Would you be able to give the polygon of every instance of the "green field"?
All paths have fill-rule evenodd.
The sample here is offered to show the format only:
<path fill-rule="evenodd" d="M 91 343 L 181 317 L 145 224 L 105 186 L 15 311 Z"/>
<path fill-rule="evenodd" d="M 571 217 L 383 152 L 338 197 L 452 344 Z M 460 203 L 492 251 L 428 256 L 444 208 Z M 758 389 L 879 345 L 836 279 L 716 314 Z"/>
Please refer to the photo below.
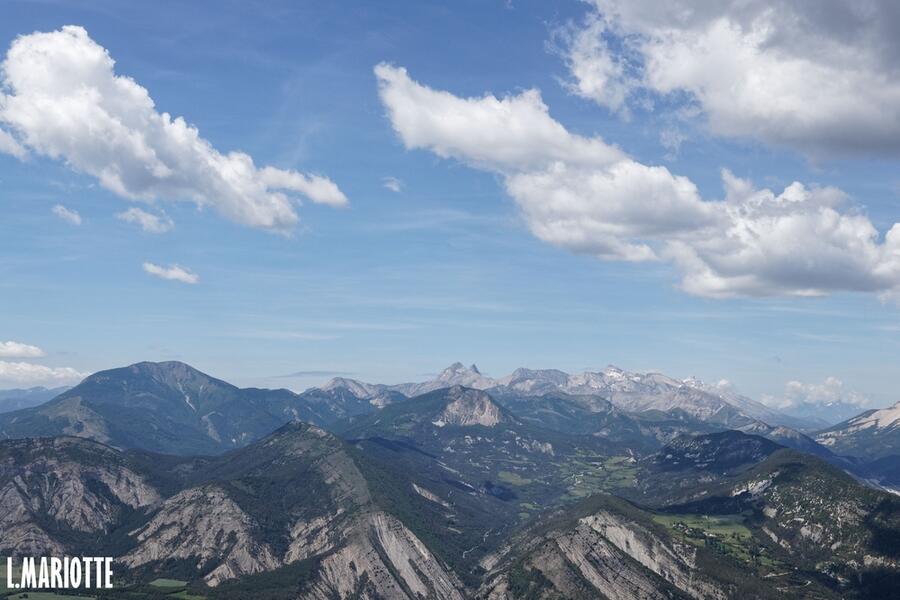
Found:
<path fill-rule="evenodd" d="M 188 584 L 186 583 L 188 582 L 179 580 L 162 578 L 158 578 L 150 582 L 149 585 L 156 587 L 165 588 L 169 588 L 182 587 Z"/>
<path fill-rule="evenodd" d="M 728 536 L 735 535 L 741 538 L 752 536 L 751 532 L 744 524 L 744 517 L 740 515 L 719 515 L 713 516 L 692 514 L 672 515 L 654 515 L 654 521 L 672 528 L 680 524 L 688 528 L 701 530 L 709 534 L 720 536 Z"/>
<path fill-rule="evenodd" d="M 196 595 L 191 593 L 186 590 L 183 590 L 170 595 L 166 598 L 177 598 L 180 600 L 205 600 L 205 596 Z"/>
<path fill-rule="evenodd" d="M 523 486 L 532 483 L 532 480 L 522 477 L 516 473 L 508 471 L 500 471 L 497 476 L 499 480 L 514 486 Z"/>
<path fill-rule="evenodd" d="M 563 467 L 567 473 L 566 481 L 570 484 L 566 495 L 568 499 L 578 499 L 586 497 L 598 492 L 611 492 L 619 488 L 632 485 L 638 473 L 639 469 L 631 458 L 627 456 L 582 456 L 569 462 Z"/>
<path fill-rule="evenodd" d="M 145 587 L 143 592 L 138 588 L 123 588 L 128 590 L 126 595 L 131 598 L 158 597 L 161 592 L 167 598 L 181 600 L 205 600 L 204 596 L 194 594 L 183 588 L 187 585 L 187 582 L 173 579 L 160 578 L 148 583 L 153 588 L 157 588 L 160 592 L 152 593 Z M 74 595 L 64 595 L 49 591 L 48 592 L 30 591 L 15 593 L 5 587 L 6 579 L 5 574 L 0 580 L 0 599 L 5 600 L 96 600 L 96 596 Z M 19 577 L 19 571 L 17 567 L 13 574 L 14 580 Z"/>
<path fill-rule="evenodd" d="M 717 515 L 713 516 L 696 514 L 660 514 L 653 517 L 655 521 L 669 528 L 676 537 L 697 546 L 703 546 L 725 554 L 747 565 L 754 565 L 760 567 L 772 567 L 777 565 L 753 536 L 751 531 L 745 524 L 745 516 L 740 514 L 730 515 Z"/>
<path fill-rule="evenodd" d="M 150 582 L 149 585 L 156 588 L 160 588 L 166 594 L 166 598 L 182 600 L 204 600 L 205 597 L 192 593 L 185 588 L 189 582 L 180 580 L 164 578 L 159 578 Z"/>

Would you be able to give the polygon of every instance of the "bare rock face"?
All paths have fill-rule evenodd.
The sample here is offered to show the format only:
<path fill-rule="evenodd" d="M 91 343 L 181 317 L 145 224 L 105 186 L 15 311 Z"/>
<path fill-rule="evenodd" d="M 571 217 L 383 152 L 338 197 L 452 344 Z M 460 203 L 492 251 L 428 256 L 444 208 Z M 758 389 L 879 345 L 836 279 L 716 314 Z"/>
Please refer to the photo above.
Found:
<path fill-rule="evenodd" d="M 544 546 L 531 562 L 531 566 L 538 570 L 566 596 L 572 596 L 578 593 L 580 579 L 587 580 L 595 590 L 610 600 L 650 597 L 658 594 L 659 584 L 652 575 L 630 565 L 626 557 L 617 551 L 613 544 L 596 536 L 589 526 L 579 526 L 575 531 L 558 537 Z"/>
<path fill-rule="evenodd" d="M 450 394 L 454 399 L 445 408 L 436 422 L 441 424 L 463 426 L 481 425 L 487 427 L 493 427 L 501 421 L 502 415 L 501 410 L 498 405 L 494 403 L 488 394 L 477 390 L 455 387 L 450 390 Z"/>
<path fill-rule="evenodd" d="M 572 528 L 556 531 L 529 541 L 522 567 L 527 572 L 537 572 L 550 597 L 585 598 L 603 597 L 612 600 L 629 600 L 635 598 L 664 598 L 680 592 L 699 599 L 726 599 L 726 592 L 697 574 L 695 567 L 695 551 L 691 546 L 672 543 L 658 537 L 650 530 L 635 522 L 610 511 L 602 510 L 580 519 Z M 514 597 L 510 591 L 510 568 L 508 562 L 488 577 L 480 595 L 491 600 L 510 600 Z"/>
<path fill-rule="evenodd" d="M 412 487 L 415 492 L 424 498 L 441 506 L 447 509 L 453 508 L 450 504 L 431 491 L 412 482 Z"/>
<path fill-rule="evenodd" d="M 600 535 L 621 551 L 676 587 L 697 598 L 725 598 L 724 592 L 716 587 L 696 577 L 695 549 L 688 545 L 668 544 L 643 527 L 610 512 L 603 511 L 582 519 L 581 523 Z"/>
<path fill-rule="evenodd" d="M 310 520 L 299 520 L 291 527 L 290 536 L 292 540 L 284 557 L 285 564 L 323 554 L 332 550 L 343 541 L 346 534 L 344 530 L 342 521 L 345 513 L 340 507 L 335 513 L 314 518 Z"/>
<path fill-rule="evenodd" d="M 50 555 L 58 556 L 65 553 L 64 546 L 55 540 L 39 526 L 35 519 L 29 498 L 19 492 L 15 483 L 11 482 L 0 489 L 0 529 L 3 533 L 0 543 L 0 550 L 8 555 L 29 555 L 33 556 Z"/>
<path fill-rule="evenodd" d="M 431 598 L 462 600 L 461 583 L 400 520 L 381 511 L 372 501 L 367 480 L 341 442 L 321 429 L 294 422 L 258 443 L 217 464 L 228 480 L 198 484 L 169 497 L 145 525 L 130 533 L 137 545 L 121 559 L 129 567 L 153 566 L 170 559 L 181 559 L 195 563 L 199 574 L 209 586 L 216 586 L 227 580 L 274 569 L 317 556 L 319 567 L 302 598 L 358 597 L 363 598 Z M 282 519 L 258 504 L 257 490 L 288 484 L 283 490 L 290 512 Z M 297 482 L 298 473 L 302 473 L 302 485 Z"/>
<path fill-rule="evenodd" d="M 355 527 L 351 537 L 343 548 L 324 559 L 320 567 L 318 578 L 302 593 L 302 597 L 311 600 L 324 600 L 353 597 L 365 600 L 433 598 L 439 600 L 463 600 L 462 585 L 453 573 L 445 568 L 417 537 L 397 519 L 382 512 L 367 514 Z"/>
<path fill-rule="evenodd" d="M 382 512 L 361 511 L 351 514 L 341 510 L 309 520 L 298 520 L 290 528 L 290 545 L 281 557 L 260 536 L 258 524 L 219 487 L 209 485 L 184 491 L 169 499 L 147 525 L 132 533 L 138 540 L 138 546 L 121 559 L 131 568 L 173 558 L 197 561 L 197 569 L 204 570 L 216 565 L 203 579 L 209 586 L 216 586 L 229 579 L 270 570 L 301 560 L 317 556 L 323 557 L 315 578 L 302 594 L 303 598 L 327 600 L 336 597 L 410 599 L 427 598 L 462 600 L 462 584 L 450 570 L 445 568 L 418 538 L 397 519 Z"/>
<path fill-rule="evenodd" d="M 56 538 L 60 532 L 107 534 L 117 523 L 126 507 L 137 509 L 152 506 L 160 501 L 160 495 L 144 478 L 123 464 L 118 453 L 100 444 L 85 440 L 63 437 L 50 439 L 25 439 L 6 442 L 0 454 L 0 532 L 0 551 L 12 551 L 19 554 L 27 552 L 34 555 L 65 553 L 65 545 Z M 56 525 L 47 528 L 48 519 Z"/>
<path fill-rule="evenodd" d="M 281 563 L 268 545 L 258 540 L 258 525 L 219 487 L 212 485 L 186 490 L 167 500 L 153 519 L 140 529 L 132 533 L 138 541 L 138 546 L 121 559 L 131 568 L 171 558 L 196 560 L 198 569 L 202 569 L 212 562 L 221 563 L 203 578 L 208 585 L 215 586 L 227 579 L 277 568 Z"/>

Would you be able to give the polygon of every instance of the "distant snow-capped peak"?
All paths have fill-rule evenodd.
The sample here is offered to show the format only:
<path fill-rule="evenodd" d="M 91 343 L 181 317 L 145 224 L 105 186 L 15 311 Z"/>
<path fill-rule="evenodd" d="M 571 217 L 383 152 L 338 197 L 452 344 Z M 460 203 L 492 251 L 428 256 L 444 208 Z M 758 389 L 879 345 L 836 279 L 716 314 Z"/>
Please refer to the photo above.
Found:
<path fill-rule="evenodd" d="M 357 380 L 341 377 L 335 377 L 319 388 L 325 391 L 329 391 L 341 389 L 347 390 L 360 398 L 367 398 L 378 394 L 381 390 L 381 386 L 365 383 Z"/>
<path fill-rule="evenodd" d="M 498 384 L 494 379 L 484 376 L 475 364 L 467 368 L 459 361 L 446 368 L 435 378 L 426 382 L 401 384 L 389 387 L 409 397 L 420 395 L 435 390 L 458 385 L 474 389 L 483 390 L 494 387 Z"/>
<path fill-rule="evenodd" d="M 858 431 L 864 429 L 880 429 L 885 430 L 900 427 L 900 402 L 889 407 L 866 412 L 849 420 L 842 429 L 849 431 Z"/>
<path fill-rule="evenodd" d="M 479 390 L 493 390 L 502 394 L 513 393 L 534 396 L 555 393 L 599 397 L 628 412 L 660 411 L 664 412 L 679 411 L 700 419 L 718 422 L 738 427 L 745 426 L 755 419 L 771 425 L 787 425 L 793 427 L 804 427 L 800 420 L 785 415 L 761 403 L 735 392 L 725 379 L 711 385 L 695 377 L 676 379 L 660 373 L 650 372 L 646 373 L 632 372 L 613 365 L 594 371 L 588 370 L 578 374 L 570 374 L 560 370 L 518 368 L 509 375 L 496 379 L 486 376 L 474 364 L 468 367 L 460 362 L 454 362 L 429 381 L 387 385 L 376 385 L 340 378 L 334 379 L 322 389 L 341 387 L 364 399 L 385 398 L 385 404 L 393 400 L 384 397 L 390 393 L 411 397 L 456 385 Z"/>

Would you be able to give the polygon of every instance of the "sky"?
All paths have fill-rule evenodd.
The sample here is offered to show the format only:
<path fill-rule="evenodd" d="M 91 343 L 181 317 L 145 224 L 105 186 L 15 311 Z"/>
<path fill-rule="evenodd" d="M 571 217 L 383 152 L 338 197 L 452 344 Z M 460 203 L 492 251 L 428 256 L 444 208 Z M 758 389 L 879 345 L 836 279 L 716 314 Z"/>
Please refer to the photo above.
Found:
<path fill-rule="evenodd" d="M 900 94 L 900 12 L 892 2 L 705 2 L 484 0 L 393 2 L 78 2 L 10 0 L 0 10 L 0 387 L 71 385 L 88 373 L 145 360 L 180 360 L 241 386 L 307 388 L 338 375 L 379 382 L 420 381 L 458 359 L 496 377 L 521 366 L 579 371 L 607 366 L 729 383 L 738 391 L 779 405 L 840 400 L 867 408 L 896 403 L 900 331 L 900 225 Z"/>

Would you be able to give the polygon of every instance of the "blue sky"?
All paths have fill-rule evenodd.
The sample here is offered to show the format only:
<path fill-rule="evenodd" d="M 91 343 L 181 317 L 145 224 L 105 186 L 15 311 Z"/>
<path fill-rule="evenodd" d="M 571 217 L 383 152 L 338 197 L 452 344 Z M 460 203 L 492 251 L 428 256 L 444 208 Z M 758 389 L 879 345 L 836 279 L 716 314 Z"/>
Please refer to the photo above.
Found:
<path fill-rule="evenodd" d="M 440 2 L 234 3 L 121 3 L 7 2 L 0 11 L 0 49 L 4 54 L 17 37 L 77 24 L 115 60 L 115 74 L 129 76 L 150 93 L 157 111 L 184 117 L 218 152 L 245 151 L 257 165 L 328 177 L 348 199 L 344 207 L 304 199 L 289 234 L 234 221 L 214 208 L 159 195 L 150 203 L 129 200 L 101 185 L 96 177 L 32 147 L 24 158 L 0 153 L 0 339 L 39 347 L 43 357 L 12 352 L 3 360 L 88 372 L 144 360 L 178 359 L 237 384 L 302 389 L 327 379 L 326 371 L 384 383 L 420 379 L 454 361 L 475 362 L 487 373 L 500 376 L 521 365 L 575 371 L 608 365 L 732 382 L 742 393 L 779 397 L 789 380 L 818 385 L 832 376 L 877 406 L 895 402 L 900 326 L 897 302 L 884 289 L 859 292 L 837 283 L 820 297 L 796 297 L 778 290 L 722 298 L 683 291 L 679 268 L 665 260 L 639 263 L 605 259 L 533 235 L 517 201 L 504 187 L 508 171 L 480 167 L 459 153 L 443 158 L 434 137 L 415 147 L 389 117 L 372 69 L 381 62 L 405 68 L 416 83 L 460 98 L 515 95 L 536 87 L 553 119 L 574 135 L 603 138 L 643 165 L 661 165 L 695 183 L 703 199 L 723 198 L 722 168 L 778 193 L 792 182 L 843 189 L 849 213 L 864 214 L 882 235 L 899 219 L 900 185 L 894 149 L 849 153 L 809 150 L 809 143 L 724 135 L 699 118 L 682 118 L 680 98 L 657 97 L 651 109 L 637 99 L 627 115 L 574 89 L 571 44 L 597 10 L 584 2 L 477 1 Z M 168 217 L 175 226 L 163 233 L 150 233 L 115 216 L 131 207 Z M 152 277 L 142 264 L 183 267 L 200 279 L 194 284 Z M 7 375 L 3 387 L 57 382 L 53 379 Z M 676 131 L 684 139 L 676 151 L 661 144 L 660 131 Z M 57 204 L 81 215 L 78 226 L 53 213 Z M 385 187 L 386 177 L 399 181 L 399 192 Z M 307 377 L 280 377 L 294 372 L 313 372 Z"/>

